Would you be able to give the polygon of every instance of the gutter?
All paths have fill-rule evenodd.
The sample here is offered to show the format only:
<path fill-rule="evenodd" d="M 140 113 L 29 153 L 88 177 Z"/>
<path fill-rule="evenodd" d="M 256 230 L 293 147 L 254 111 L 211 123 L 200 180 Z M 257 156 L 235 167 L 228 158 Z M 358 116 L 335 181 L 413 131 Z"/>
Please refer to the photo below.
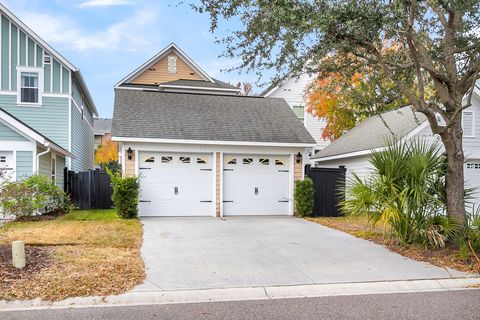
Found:
<path fill-rule="evenodd" d="M 47 150 L 41 153 L 37 154 L 37 155 L 36 158 L 37 156 L 36 162 L 37 160 L 36 167 L 36 172 L 38 175 L 39 171 L 39 167 L 40 157 L 44 155 L 49 153 L 51 149 L 49 145 L 49 143 L 44 144 L 44 146 L 47 147 Z"/>

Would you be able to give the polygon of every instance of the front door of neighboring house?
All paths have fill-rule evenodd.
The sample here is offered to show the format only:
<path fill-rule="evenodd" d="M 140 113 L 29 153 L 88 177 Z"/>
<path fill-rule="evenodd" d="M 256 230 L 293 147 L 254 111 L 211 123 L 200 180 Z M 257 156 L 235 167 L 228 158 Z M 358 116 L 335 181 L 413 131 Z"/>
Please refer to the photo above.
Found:
<path fill-rule="evenodd" d="M 11 151 L 0 151 L 0 182 L 2 182 L 6 180 L 12 180 L 14 177 L 15 171 L 13 152 Z"/>

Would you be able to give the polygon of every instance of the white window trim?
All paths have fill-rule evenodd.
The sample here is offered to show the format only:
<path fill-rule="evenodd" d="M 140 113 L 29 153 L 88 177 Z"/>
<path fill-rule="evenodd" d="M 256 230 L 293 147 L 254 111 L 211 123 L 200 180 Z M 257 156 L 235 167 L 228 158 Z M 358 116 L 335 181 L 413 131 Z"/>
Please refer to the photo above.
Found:
<path fill-rule="evenodd" d="M 44 91 L 44 73 L 43 68 L 39 67 L 31 67 L 17 66 L 17 105 L 23 106 L 34 107 L 42 107 L 42 99 Z M 39 92 L 38 103 L 29 103 L 21 101 L 21 73 L 38 73 L 38 83 L 39 89 L 38 87 Z"/>
<path fill-rule="evenodd" d="M 57 172 L 57 159 L 56 154 L 52 152 L 51 156 L 50 165 L 50 180 L 54 183 L 56 184 Z M 54 161 L 55 166 L 56 167 L 53 167 L 53 163 Z M 53 170 L 56 173 L 54 174 L 53 175 Z M 53 161 L 51 160 L 55 160 Z"/>
<path fill-rule="evenodd" d="M 472 135 L 464 135 L 465 138 L 474 138 L 475 136 L 475 112 L 472 110 L 465 110 L 467 111 L 463 111 L 462 118 L 462 131 L 464 127 L 464 114 L 467 113 L 471 113 L 472 115 L 472 124 L 471 122 L 472 128 Z"/>

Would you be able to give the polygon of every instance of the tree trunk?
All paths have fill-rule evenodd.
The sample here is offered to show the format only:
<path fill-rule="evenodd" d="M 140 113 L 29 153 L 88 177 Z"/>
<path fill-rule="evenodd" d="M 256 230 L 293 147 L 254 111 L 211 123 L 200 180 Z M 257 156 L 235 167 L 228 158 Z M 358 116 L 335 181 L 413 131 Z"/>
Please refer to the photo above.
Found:
<path fill-rule="evenodd" d="M 441 134 L 442 141 L 446 150 L 447 160 L 446 181 L 445 179 L 446 187 L 447 215 L 456 222 L 462 225 L 464 224 L 465 216 L 464 185 L 464 155 L 462 143 L 463 132 L 461 124 L 462 122 L 460 114 L 450 128 L 445 133 Z"/>

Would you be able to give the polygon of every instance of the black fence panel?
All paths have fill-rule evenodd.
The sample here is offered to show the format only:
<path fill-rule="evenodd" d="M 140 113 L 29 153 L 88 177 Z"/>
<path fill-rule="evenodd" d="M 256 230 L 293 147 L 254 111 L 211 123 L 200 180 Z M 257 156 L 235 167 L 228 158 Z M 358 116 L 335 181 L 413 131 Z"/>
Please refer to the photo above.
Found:
<path fill-rule="evenodd" d="M 330 217 L 341 216 L 341 212 L 338 204 L 345 199 L 345 181 L 346 171 L 345 167 L 333 168 L 321 168 L 306 166 L 305 169 L 305 174 L 312 179 L 315 188 L 313 216 L 321 216 Z"/>
<path fill-rule="evenodd" d="M 74 205 L 80 209 L 84 210 L 93 209 L 107 209 L 113 207 L 112 199 L 111 199 L 113 192 L 109 175 L 104 171 L 97 170 L 93 171 L 78 172 L 68 171 L 66 167 L 64 172 L 65 182 L 65 191 L 70 197 Z"/>

